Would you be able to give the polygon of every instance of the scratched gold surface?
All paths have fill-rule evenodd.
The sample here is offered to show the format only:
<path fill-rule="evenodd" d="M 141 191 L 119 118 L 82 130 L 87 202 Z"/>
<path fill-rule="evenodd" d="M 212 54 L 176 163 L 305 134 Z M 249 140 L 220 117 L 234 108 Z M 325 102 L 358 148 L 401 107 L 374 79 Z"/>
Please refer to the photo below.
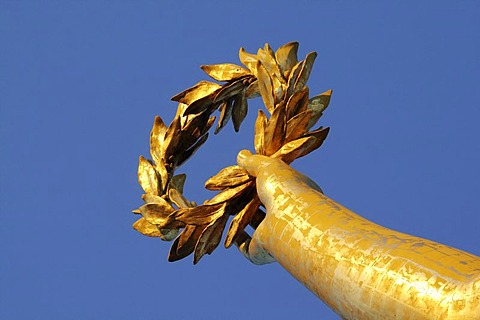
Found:
<path fill-rule="evenodd" d="M 283 163 L 263 157 L 260 170 L 256 169 L 258 194 L 267 211 L 267 216 L 254 233 L 249 250 L 253 254 L 259 253 L 265 255 L 265 251 L 344 319 L 480 319 L 480 258 L 459 249 L 385 228 L 363 218 L 312 188 L 316 188 L 315 183 Z M 261 156 L 254 156 L 249 159 L 251 168 L 238 161 L 252 173 L 254 162 L 262 160 Z M 262 263 L 253 256 L 252 261 Z"/>

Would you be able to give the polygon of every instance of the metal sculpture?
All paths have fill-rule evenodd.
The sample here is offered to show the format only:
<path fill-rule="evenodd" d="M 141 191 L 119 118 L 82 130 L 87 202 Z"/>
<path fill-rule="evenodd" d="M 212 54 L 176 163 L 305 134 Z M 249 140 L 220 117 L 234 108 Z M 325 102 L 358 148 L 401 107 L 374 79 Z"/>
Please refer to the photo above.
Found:
<path fill-rule="evenodd" d="M 171 98 L 179 103 L 177 114 L 168 128 L 160 117 L 156 117 L 150 138 L 152 161 L 140 156 L 138 172 L 139 182 L 144 190 L 144 205 L 133 212 L 142 216 L 132 226 L 142 234 L 167 240 L 174 240 L 167 260 L 176 261 L 194 253 L 194 265 L 206 254 L 211 254 L 219 244 L 228 220 L 232 215 L 225 241 L 225 248 L 235 244 L 250 261 L 259 264 L 277 261 L 344 319 L 480 319 L 480 258 L 457 249 L 381 227 L 359 216 L 327 197 L 313 181 L 291 168 L 288 164 L 321 146 L 328 133 L 328 127 L 311 130 L 329 104 L 332 90 L 310 98 L 307 82 L 317 53 L 309 53 L 302 62 L 297 59 L 298 43 L 292 41 L 274 52 L 268 44 L 253 55 L 240 48 L 239 57 L 246 68 L 232 64 L 220 64 L 201 67 L 209 76 L 225 84 L 203 81 Z M 183 192 L 186 175 L 174 173 L 207 139 L 209 130 L 215 122 L 214 111 L 221 110 L 215 133 L 219 132 L 231 118 L 236 132 L 247 114 L 247 98 L 262 97 L 268 116 L 260 109 L 255 124 L 254 143 L 256 156 L 244 150 L 239 154 L 238 164 L 223 169 L 205 183 L 207 189 L 221 191 L 216 196 L 200 205 L 186 199 Z M 252 237 L 245 232 L 247 224 L 256 229 Z"/>

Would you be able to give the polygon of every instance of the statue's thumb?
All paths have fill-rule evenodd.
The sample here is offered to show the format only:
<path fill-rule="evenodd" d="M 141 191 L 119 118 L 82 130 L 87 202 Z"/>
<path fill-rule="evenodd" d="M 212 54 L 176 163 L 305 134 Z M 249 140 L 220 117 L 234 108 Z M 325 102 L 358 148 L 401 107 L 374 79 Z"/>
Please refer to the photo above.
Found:
<path fill-rule="evenodd" d="M 252 153 L 248 150 L 243 150 L 238 153 L 237 158 L 237 162 L 240 167 L 244 169 L 251 175 L 256 177 L 258 173 L 260 164 L 262 162 L 258 159 L 255 158 L 259 156 L 256 156 L 252 155 Z"/>

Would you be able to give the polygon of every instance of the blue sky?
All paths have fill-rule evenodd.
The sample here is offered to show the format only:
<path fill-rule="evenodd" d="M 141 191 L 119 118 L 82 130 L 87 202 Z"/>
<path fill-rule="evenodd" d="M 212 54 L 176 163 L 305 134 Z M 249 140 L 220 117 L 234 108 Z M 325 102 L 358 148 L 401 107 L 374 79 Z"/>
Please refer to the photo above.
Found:
<path fill-rule="evenodd" d="M 170 244 L 140 235 L 130 227 L 136 217 L 129 212 L 141 204 L 136 172 L 139 154 L 148 155 L 148 138 L 155 114 L 170 122 L 177 106 L 169 98 L 205 77 L 199 65 L 238 61 L 237 52 L 241 46 L 253 53 L 267 41 L 275 48 L 289 41 L 300 41 L 300 57 L 313 50 L 319 53 L 309 83 L 311 94 L 334 89 L 333 99 L 320 124 L 332 128 L 323 148 L 294 163 L 294 167 L 313 178 L 329 196 L 369 219 L 390 228 L 428 238 L 480 255 L 478 192 L 480 188 L 480 89 L 479 4 L 473 1 L 430 2 L 277 1 L 255 2 L 243 1 L 179 2 L 131 1 L 0 1 L 0 177 L 0 255 L 0 319 L 249 319 L 337 319 L 327 307 L 276 264 L 258 267 L 247 262 L 234 248 L 227 250 L 221 247 L 194 267 L 190 258 L 172 264 L 166 261 Z M 202 188 L 204 181 L 221 168 L 234 163 L 236 153 L 243 148 L 252 149 L 254 116 L 261 100 L 251 101 L 249 114 L 239 135 L 234 133 L 231 125 L 210 139 L 179 172 L 188 173 L 186 195 L 199 203 L 213 195 Z"/>

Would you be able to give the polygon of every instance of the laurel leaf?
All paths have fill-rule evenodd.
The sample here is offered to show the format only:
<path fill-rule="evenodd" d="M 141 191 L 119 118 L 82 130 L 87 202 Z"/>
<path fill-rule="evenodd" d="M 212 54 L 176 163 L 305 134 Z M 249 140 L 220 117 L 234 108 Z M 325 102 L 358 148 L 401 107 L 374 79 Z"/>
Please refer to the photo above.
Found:
<path fill-rule="evenodd" d="M 306 55 L 305 63 L 302 66 L 302 68 L 295 82 L 294 87 L 294 92 L 301 90 L 306 84 L 309 78 L 311 71 L 313 67 L 313 64 L 317 56 L 317 52 L 312 52 Z"/>
<path fill-rule="evenodd" d="M 207 205 L 217 205 L 222 203 L 226 201 L 229 201 L 237 197 L 241 196 L 244 192 L 246 190 L 252 185 L 253 181 L 252 182 L 248 182 L 232 188 L 226 189 L 219 193 L 214 197 L 206 202 Z"/>
<path fill-rule="evenodd" d="M 220 102 L 231 98 L 238 94 L 238 93 L 244 89 L 245 85 L 242 78 L 231 83 L 229 83 L 223 86 L 222 89 L 218 90 L 218 91 L 214 97 L 214 102 Z"/>
<path fill-rule="evenodd" d="M 322 128 L 305 134 L 302 138 L 291 141 L 286 144 L 272 156 L 272 157 L 281 159 L 288 164 L 292 162 L 296 159 L 304 156 L 308 154 L 314 150 L 320 147 L 327 136 L 330 128 Z"/>
<path fill-rule="evenodd" d="M 228 248 L 233 244 L 235 240 L 238 236 L 240 232 L 243 232 L 245 228 L 249 223 L 251 219 L 256 212 L 260 205 L 260 201 L 256 196 L 232 219 L 225 241 L 225 247 Z"/>
<path fill-rule="evenodd" d="M 197 114 L 192 114 L 187 116 L 187 121 L 181 126 L 181 130 L 183 134 L 187 137 L 192 137 L 187 140 L 184 137 L 182 140 L 188 148 L 198 139 L 198 138 L 209 130 L 208 124 L 212 121 L 209 113 L 204 112 Z"/>
<path fill-rule="evenodd" d="M 285 142 L 289 142 L 298 138 L 304 134 L 308 131 L 308 125 L 313 115 L 313 110 L 305 110 L 291 118 L 287 123 L 286 134 Z"/>
<path fill-rule="evenodd" d="M 244 48 L 242 46 L 239 51 L 239 58 L 242 63 L 256 76 L 256 66 L 257 60 L 258 60 L 256 55 L 246 52 Z"/>
<path fill-rule="evenodd" d="M 233 103 L 232 118 L 234 129 L 237 133 L 239 131 L 241 124 L 245 118 L 247 114 L 248 110 L 247 100 L 245 97 L 245 90 L 242 90 L 241 92 L 236 95 Z"/>
<path fill-rule="evenodd" d="M 299 43 L 297 42 L 290 42 L 278 48 L 275 54 L 276 60 L 278 62 L 281 72 L 287 80 L 290 70 L 298 63 L 297 55 Z"/>
<path fill-rule="evenodd" d="M 157 172 L 152 164 L 146 159 L 142 156 L 139 157 L 138 174 L 138 181 L 142 188 L 147 194 L 151 194 L 158 195 L 159 193 L 159 186 L 161 183 L 157 174 Z"/>
<path fill-rule="evenodd" d="M 171 241 L 175 239 L 178 235 L 180 232 L 180 228 L 176 228 L 172 229 L 168 228 L 163 228 L 159 229 L 161 235 L 160 236 L 161 240 L 166 241 Z"/>
<path fill-rule="evenodd" d="M 169 204 L 165 205 L 156 203 L 149 203 L 140 207 L 141 214 L 148 222 L 157 226 L 161 226 L 163 228 L 169 227 L 172 228 L 177 227 L 181 227 L 184 225 L 177 223 L 179 222 L 174 222 L 170 224 L 171 220 L 169 217 L 175 211 Z"/>
<path fill-rule="evenodd" d="M 187 243 L 190 242 L 191 238 L 195 239 L 195 237 L 198 241 L 198 238 L 201 234 L 202 230 L 204 226 L 187 225 L 183 230 L 178 240 L 179 240 L 178 244 L 177 253 L 181 253 L 182 249 L 182 248 L 186 247 Z M 198 236 L 193 235 L 198 232 Z M 193 244 L 193 246 L 196 242 L 196 239 Z"/>
<path fill-rule="evenodd" d="M 309 89 L 306 85 L 302 89 L 296 92 L 288 98 L 286 109 L 287 109 L 287 119 L 291 119 L 294 116 L 306 110 L 307 110 L 308 102 Z"/>
<path fill-rule="evenodd" d="M 216 103 L 215 105 L 213 101 L 216 94 L 216 92 L 205 97 L 192 102 L 187 108 L 184 112 L 184 116 L 185 115 L 199 114 L 204 112 L 208 114 L 208 115 L 212 113 L 216 108 Z"/>
<path fill-rule="evenodd" d="M 178 190 L 174 189 L 169 189 L 168 192 L 168 197 L 179 209 L 192 207 L 191 206 L 190 203 Z"/>
<path fill-rule="evenodd" d="M 281 82 L 285 83 L 285 80 L 278 64 L 275 58 L 275 54 L 271 48 L 268 44 L 265 44 L 265 45 L 264 49 L 258 49 L 257 55 L 258 59 L 265 68 L 268 73 L 272 79 L 276 78 Z"/>
<path fill-rule="evenodd" d="M 267 126 L 267 118 L 265 114 L 262 110 L 258 109 L 258 115 L 255 123 L 254 132 L 254 146 L 256 153 L 261 155 L 265 155 L 265 130 Z"/>
<path fill-rule="evenodd" d="M 197 142 L 186 150 L 180 153 L 175 156 L 175 163 L 176 167 L 179 167 L 195 153 L 207 140 L 209 135 L 210 134 L 206 133 L 198 139 Z"/>
<path fill-rule="evenodd" d="M 205 184 L 205 188 L 209 190 L 223 190 L 227 188 L 235 187 L 248 181 L 253 179 L 253 177 L 249 176 L 247 172 L 243 169 L 236 165 L 230 166 L 221 170 L 214 176 L 208 179 Z"/>
<path fill-rule="evenodd" d="M 153 127 L 150 134 L 150 151 L 152 158 L 156 164 L 161 163 L 163 156 L 162 147 L 166 133 L 167 133 L 167 128 L 160 116 L 156 116 L 154 122 Z"/>
<path fill-rule="evenodd" d="M 196 244 L 203 231 L 207 226 L 207 225 L 196 226 L 192 225 L 187 225 L 178 238 L 174 242 L 171 247 L 168 258 L 168 261 L 173 262 L 184 258 L 193 253 Z"/>
<path fill-rule="evenodd" d="M 139 232 L 146 236 L 153 237 L 159 237 L 162 235 L 161 234 L 158 228 L 154 225 L 150 223 L 144 218 L 143 217 L 141 218 L 132 224 L 133 228 Z"/>
<path fill-rule="evenodd" d="M 142 198 L 146 204 L 151 203 L 159 204 L 164 206 L 171 207 L 173 211 L 174 210 L 170 203 L 162 197 L 160 196 L 149 194 L 144 194 L 143 193 Z"/>
<path fill-rule="evenodd" d="M 274 97 L 273 86 L 272 81 L 268 73 L 259 60 L 257 63 L 257 73 L 258 85 L 261 96 L 264 103 L 269 113 L 272 113 L 275 107 L 274 102 Z"/>
<path fill-rule="evenodd" d="M 303 157 L 304 156 L 308 154 L 312 151 L 320 147 L 323 143 L 328 135 L 330 129 L 329 127 L 323 128 L 322 127 L 314 131 L 306 133 L 304 136 L 307 137 L 315 137 L 315 140 L 316 139 L 312 145 L 305 149 L 303 153 L 300 154 L 297 158 Z"/>
<path fill-rule="evenodd" d="M 285 136 L 286 130 L 286 122 L 285 107 L 279 106 L 274 110 L 272 115 L 268 121 L 265 130 L 264 136 L 265 142 L 264 140 L 265 155 L 269 156 L 277 151 L 284 143 Z"/>
<path fill-rule="evenodd" d="M 315 124 L 321 116 L 323 112 L 328 106 L 330 102 L 331 96 L 333 91 L 332 90 L 328 90 L 328 91 L 322 93 L 308 100 L 308 109 L 312 110 L 313 114 L 312 118 L 307 127 L 307 130 L 314 126 Z"/>
<path fill-rule="evenodd" d="M 189 105 L 193 102 L 211 95 L 218 90 L 222 88 L 222 86 L 216 83 L 211 82 L 207 81 L 200 81 L 192 87 L 185 90 L 172 97 L 171 100 L 179 102 L 184 104 Z"/>
<path fill-rule="evenodd" d="M 180 194 L 184 194 L 183 193 L 184 184 L 186 179 L 186 174 L 180 174 L 172 177 L 169 184 L 169 188 L 177 190 Z"/>
<path fill-rule="evenodd" d="M 174 156 L 181 147 L 179 143 L 181 138 L 181 134 L 179 134 L 181 130 L 181 118 L 177 115 L 171 123 L 167 130 L 165 138 L 161 147 L 164 151 L 163 152 L 163 158 L 160 160 L 167 164 L 171 164 Z"/>
<path fill-rule="evenodd" d="M 194 252 L 194 264 L 197 264 L 200 260 L 205 254 L 211 254 L 219 244 L 221 240 L 222 234 L 229 216 L 224 214 L 214 221 L 211 222 L 203 231 L 196 244 Z M 226 204 L 222 206 L 224 212 Z"/>
<path fill-rule="evenodd" d="M 232 115 L 233 107 L 233 103 L 234 99 L 230 99 L 223 102 L 220 108 L 221 114 L 215 130 L 214 133 L 217 134 L 223 129 L 230 119 Z"/>
<path fill-rule="evenodd" d="M 208 204 L 201 205 L 191 208 L 185 208 L 177 210 L 173 213 L 172 218 L 180 222 L 184 223 L 188 225 L 203 225 L 208 224 L 215 220 L 224 213 L 220 210 L 224 203 L 217 203 L 212 205 Z"/>
<path fill-rule="evenodd" d="M 274 158 L 279 158 L 288 164 L 292 162 L 301 155 L 304 150 L 314 143 L 316 137 L 306 137 L 298 139 L 289 142 L 284 145 L 276 152 L 271 156 Z"/>
<path fill-rule="evenodd" d="M 295 84 L 305 62 L 305 60 L 301 60 L 303 61 L 298 62 L 291 70 L 288 77 L 287 88 L 287 96 L 290 97 L 294 92 L 295 88 Z"/>
<path fill-rule="evenodd" d="M 249 84 L 249 85 L 246 90 L 245 95 L 245 97 L 249 99 L 251 98 L 255 98 L 261 96 L 260 93 L 258 84 L 258 80 L 256 80 Z"/>
<path fill-rule="evenodd" d="M 223 64 L 207 65 L 201 65 L 201 69 L 206 72 L 209 76 L 218 81 L 228 81 L 235 80 L 242 77 L 247 76 L 251 74 L 250 70 L 249 70 L 237 65 L 228 63 Z"/>

